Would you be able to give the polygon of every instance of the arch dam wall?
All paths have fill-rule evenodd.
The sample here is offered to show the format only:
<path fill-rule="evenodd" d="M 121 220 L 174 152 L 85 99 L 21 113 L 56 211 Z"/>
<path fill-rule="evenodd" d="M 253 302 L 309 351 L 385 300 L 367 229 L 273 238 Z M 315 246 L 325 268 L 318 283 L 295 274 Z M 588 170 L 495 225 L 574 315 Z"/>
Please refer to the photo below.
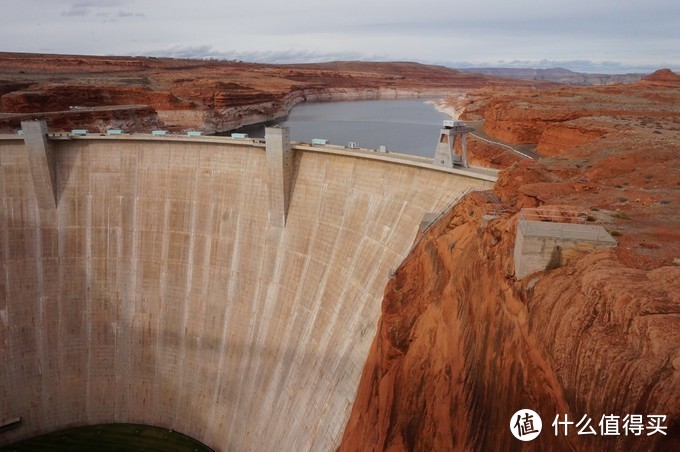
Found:
<path fill-rule="evenodd" d="M 22 418 L 21 426 L 0 433 L 0 445 L 67 426 L 116 422 L 141 423 L 176 429 L 218 450 L 331 450 L 338 446 L 380 314 L 380 303 L 390 269 L 396 267 L 410 247 L 424 213 L 439 211 L 469 187 L 490 187 L 492 183 L 439 170 L 335 154 L 298 150 L 294 160 L 294 184 L 285 227 L 274 227 L 269 218 L 267 161 L 263 146 L 236 144 L 228 140 L 111 137 L 51 140 L 56 209 L 39 206 L 23 139 L 6 137 L 0 140 L 0 419 Z"/>

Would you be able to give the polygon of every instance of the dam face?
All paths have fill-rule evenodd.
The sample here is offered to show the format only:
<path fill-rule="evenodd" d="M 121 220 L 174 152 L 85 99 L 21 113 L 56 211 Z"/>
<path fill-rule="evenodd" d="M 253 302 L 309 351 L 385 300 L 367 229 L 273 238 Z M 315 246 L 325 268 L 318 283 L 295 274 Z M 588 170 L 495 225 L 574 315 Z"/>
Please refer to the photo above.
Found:
<path fill-rule="evenodd" d="M 424 213 L 440 211 L 468 187 L 490 187 L 492 183 L 432 169 L 343 155 L 298 150 L 295 155 L 293 183 L 285 227 L 270 221 L 267 160 L 263 146 L 237 144 L 229 140 L 178 140 L 122 137 L 51 140 L 56 209 L 40 204 L 23 139 L 0 138 L 0 420 L 22 417 L 20 426 L 0 433 L 0 446 L 34 435 L 76 425 L 120 422 L 148 424 L 178 430 L 217 450 L 332 450 L 339 444 L 377 323 L 382 295 L 390 272 L 406 256 Z"/>

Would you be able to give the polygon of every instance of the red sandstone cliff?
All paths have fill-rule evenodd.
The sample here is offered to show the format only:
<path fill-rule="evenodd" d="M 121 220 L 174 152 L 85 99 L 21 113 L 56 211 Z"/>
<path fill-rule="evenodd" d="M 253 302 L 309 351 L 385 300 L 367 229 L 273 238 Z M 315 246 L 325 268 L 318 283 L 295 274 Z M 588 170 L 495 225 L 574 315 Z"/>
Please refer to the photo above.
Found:
<path fill-rule="evenodd" d="M 542 155 L 557 155 L 576 145 L 590 141 L 622 127 L 655 124 L 660 129 L 675 127 L 680 118 L 680 76 L 668 70 L 659 70 L 635 84 L 598 87 L 575 87 L 547 88 L 539 90 L 512 90 L 482 89 L 470 94 L 465 102 L 466 108 L 462 119 L 484 119 L 484 131 L 500 140 L 514 144 L 534 143 L 538 145 L 536 151 Z"/>
<path fill-rule="evenodd" d="M 640 89 L 638 99 L 655 97 L 657 106 L 641 113 L 593 119 L 583 116 L 570 126 L 593 132 L 589 140 L 573 140 L 552 130 L 551 137 L 562 142 L 559 157 L 519 162 L 502 173 L 494 191 L 508 212 L 487 224 L 481 224 L 488 199 L 472 193 L 426 232 L 386 287 L 381 319 L 340 449 L 347 450 L 680 450 L 680 267 L 673 262 L 680 257 L 680 131 L 677 114 L 677 89 L 658 86 Z M 616 249 L 572 256 L 558 268 L 535 274 L 518 282 L 514 280 L 513 247 L 518 209 L 543 205 L 564 205 L 589 211 L 592 219 L 620 233 Z M 602 436 L 598 423 L 604 415 L 666 415 L 666 434 Z M 509 423 L 513 412 L 528 407 L 542 415 L 543 432 L 535 441 L 522 444 L 510 434 Z M 531 112 L 537 122 L 568 116 L 558 104 L 556 113 L 529 92 L 513 95 L 514 106 Z M 551 424 L 557 414 L 577 421 L 588 414 L 598 435 L 554 434 Z M 590 92 L 579 91 L 582 100 L 573 104 L 581 110 L 618 111 L 621 101 L 613 97 L 609 103 L 598 89 L 592 95 L 597 105 L 582 101 Z M 486 101 L 502 115 L 501 104 L 512 111 L 511 101 Z"/>
<path fill-rule="evenodd" d="M 562 268 L 518 284 L 512 280 L 512 253 L 513 221 L 507 218 L 480 228 L 481 204 L 471 197 L 430 230 L 387 287 L 378 332 L 364 370 L 357 397 L 340 450 L 512 450 L 520 447 L 507 428 L 512 414 L 522 408 L 532 408 L 543 417 L 544 433 L 525 447 L 534 450 L 668 450 L 678 446 L 680 368 L 678 327 L 680 267 L 667 267 L 646 271 L 624 267 L 608 251 L 580 257 Z M 567 414 L 573 419 L 588 414 L 598 422 L 602 414 L 667 414 L 669 434 L 646 437 L 591 437 L 554 435 L 550 425 L 556 414 Z"/>
<path fill-rule="evenodd" d="M 0 99 L 0 111 L 20 113 L 28 113 L 58 111 L 68 110 L 74 107 L 86 107 L 136 105 L 152 105 L 157 109 L 186 109 L 192 107 L 191 103 L 180 99 L 168 92 L 160 92 L 140 87 L 53 85 L 47 85 L 23 90 L 19 90 L 3 95 Z"/>

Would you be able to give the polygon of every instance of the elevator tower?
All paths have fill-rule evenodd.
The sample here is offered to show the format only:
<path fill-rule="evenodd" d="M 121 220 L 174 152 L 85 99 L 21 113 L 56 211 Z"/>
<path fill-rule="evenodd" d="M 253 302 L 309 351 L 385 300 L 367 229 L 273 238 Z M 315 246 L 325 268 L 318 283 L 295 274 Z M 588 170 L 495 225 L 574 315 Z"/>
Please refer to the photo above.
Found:
<path fill-rule="evenodd" d="M 471 127 L 468 127 L 463 121 L 455 120 L 444 120 L 443 123 L 433 160 L 433 165 L 452 168 L 456 165 L 468 168 L 466 141 L 466 134 L 475 130 Z M 455 142 L 460 138 L 460 148 L 456 149 Z"/>

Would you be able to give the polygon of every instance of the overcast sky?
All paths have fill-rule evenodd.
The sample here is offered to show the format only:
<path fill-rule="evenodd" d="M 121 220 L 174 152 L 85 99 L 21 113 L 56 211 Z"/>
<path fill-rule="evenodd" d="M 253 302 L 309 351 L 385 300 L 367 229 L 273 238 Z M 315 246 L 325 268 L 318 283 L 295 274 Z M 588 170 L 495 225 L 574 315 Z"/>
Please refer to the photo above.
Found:
<path fill-rule="evenodd" d="M 680 70 L 680 7 L 677 0 L 478 0 L 462 2 L 451 0 L 291 0 L 275 2 L 268 0 L 228 1 L 212 0 L 4 0 L 0 17 L 0 51 L 110 55 L 136 55 L 190 57 L 211 57 L 261 62 L 311 62 L 337 60 L 404 60 L 443 64 L 454 67 L 475 66 L 560 67 L 589 72 L 646 72 L 663 67 Z"/>

